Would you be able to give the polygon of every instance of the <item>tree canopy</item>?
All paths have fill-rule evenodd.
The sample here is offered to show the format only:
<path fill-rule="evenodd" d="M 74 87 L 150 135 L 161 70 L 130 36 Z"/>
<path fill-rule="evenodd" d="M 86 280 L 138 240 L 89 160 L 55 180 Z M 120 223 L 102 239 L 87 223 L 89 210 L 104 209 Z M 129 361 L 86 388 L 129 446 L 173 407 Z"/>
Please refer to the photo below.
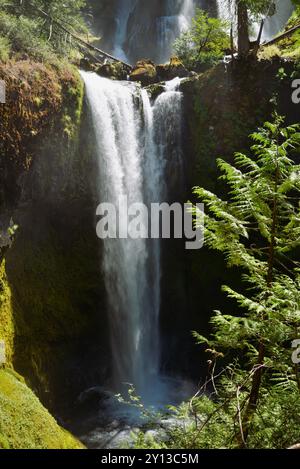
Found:
<path fill-rule="evenodd" d="M 181 36 L 175 41 L 174 46 L 175 52 L 187 67 L 195 69 L 204 67 L 215 63 L 224 55 L 224 51 L 229 47 L 228 24 L 222 19 L 210 17 L 206 12 L 198 8 L 192 22 L 191 28 L 181 34 Z"/>

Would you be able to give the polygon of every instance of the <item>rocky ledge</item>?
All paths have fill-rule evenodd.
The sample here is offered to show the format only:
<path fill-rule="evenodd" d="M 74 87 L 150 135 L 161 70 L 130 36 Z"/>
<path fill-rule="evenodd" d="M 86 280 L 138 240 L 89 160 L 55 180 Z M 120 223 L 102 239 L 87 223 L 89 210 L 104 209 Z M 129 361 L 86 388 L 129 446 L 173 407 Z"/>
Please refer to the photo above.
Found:
<path fill-rule="evenodd" d="M 147 59 L 139 60 L 132 69 L 131 73 L 128 76 L 128 71 L 121 62 L 101 64 L 91 64 L 85 59 L 83 59 L 80 65 L 82 69 L 96 72 L 98 75 L 108 78 L 118 80 L 124 80 L 128 79 L 134 82 L 140 82 L 144 86 L 152 85 L 160 82 L 172 80 L 173 78 L 178 77 L 182 78 L 191 76 L 194 72 L 189 72 L 178 57 L 175 56 L 171 58 L 169 63 L 156 65 L 155 63 Z"/>

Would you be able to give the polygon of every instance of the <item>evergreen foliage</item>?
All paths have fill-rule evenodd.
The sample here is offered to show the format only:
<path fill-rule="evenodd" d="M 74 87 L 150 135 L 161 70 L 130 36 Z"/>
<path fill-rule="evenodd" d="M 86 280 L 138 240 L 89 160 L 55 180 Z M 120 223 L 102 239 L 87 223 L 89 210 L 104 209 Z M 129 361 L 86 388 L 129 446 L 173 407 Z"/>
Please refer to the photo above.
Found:
<path fill-rule="evenodd" d="M 43 62 L 52 63 L 62 58 L 73 59 L 77 54 L 77 49 L 75 45 L 72 41 L 72 37 L 63 29 L 59 26 L 60 24 L 71 32 L 82 33 L 87 31 L 81 11 L 85 3 L 83 0 L 79 0 L 73 1 L 69 0 L 62 2 L 55 0 L 46 1 L 42 0 L 30 0 L 21 2 L 18 0 L 0 0 L 0 61 L 7 61 L 11 56 L 15 59 L 28 57 Z"/>
<path fill-rule="evenodd" d="M 241 411 L 240 436 L 242 444 L 246 446 L 253 415 L 257 410 L 262 383 L 268 381 L 270 385 L 275 381 L 280 386 L 300 388 L 299 374 L 291 359 L 291 342 L 298 337 L 300 324 L 300 275 L 299 264 L 296 260 L 296 254 L 300 244 L 299 239 L 300 229 L 299 220 L 300 166 L 294 162 L 300 142 L 299 125 L 283 127 L 283 118 L 276 115 L 273 123 L 268 122 L 259 131 L 252 135 L 254 159 L 238 152 L 235 156 L 236 167 L 219 159 L 218 164 L 222 173 L 221 177 L 230 188 L 228 201 L 223 201 L 213 194 L 201 188 L 196 188 L 195 193 L 206 205 L 208 213 L 205 217 L 205 234 L 207 247 L 223 252 L 229 266 L 236 266 L 242 269 L 242 279 L 247 288 L 247 292 L 238 292 L 225 285 L 224 290 L 238 305 L 244 314 L 240 316 L 217 313 L 211 321 L 215 332 L 213 341 L 208 341 L 210 348 L 226 350 L 240 350 L 251 377 L 249 381 L 248 392 L 244 404 L 244 411 Z"/>
<path fill-rule="evenodd" d="M 276 114 L 273 122 L 268 122 L 251 137 L 254 143 L 251 156 L 239 153 L 235 154 L 235 166 L 220 159 L 218 163 L 222 176 L 229 189 L 226 201 L 202 188 L 196 187 L 193 192 L 206 206 L 205 223 L 205 238 L 207 246 L 224 254 L 229 267 L 240 268 L 244 290 L 236 291 L 229 286 L 224 286 L 224 292 L 238 304 L 231 315 L 217 311 L 211 320 L 213 332 L 212 337 L 208 339 L 194 332 L 198 344 L 207 344 L 207 351 L 210 355 L 208 380 L 190 402 L 171 410 L 184 424 L 178 424 L 164 435 L 162 447 L 175 448 L 283 448 L 299 441 L 300 381 L 299 369 L 292 359 L 292 343 L 300 335 L 300 269 L 299 257 L 300 237 L 300 165 L 296 162 L 299 158 L 300 136 L 299 125 L 283 126 L 284 119 Z M 137 436 L 137 446 L 144 448 L 154 444 L 145 433 Z M 194 211 L 199 223 L 201 216 L 195 207 Z"/>

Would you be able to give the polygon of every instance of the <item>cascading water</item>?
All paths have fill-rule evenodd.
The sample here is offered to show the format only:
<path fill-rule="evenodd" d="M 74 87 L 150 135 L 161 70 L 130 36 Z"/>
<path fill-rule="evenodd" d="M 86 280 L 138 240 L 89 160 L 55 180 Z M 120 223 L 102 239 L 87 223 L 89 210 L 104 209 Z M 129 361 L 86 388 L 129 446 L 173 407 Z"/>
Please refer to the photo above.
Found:
<path fill-rule="evenodd" d="M 294 8 L 290 0 L 276 0 L 275 2 L 276 10 L 275 14 L 271 17 L 267 19 L 265 24 L 263 36 L 263 40 L 268 40 L 275 36 L 284 26 L 288 20 L 292 13 Z"/>
<path fill-rule="evenodd" d="M 165 10 L 165 14 L 157 19 L 157 29 L 158 45 L 160 53 L 160 58 L 162 62 L 167 61 L 172 52 L 172 46 L 175 40 L 184 30 L 188 29 L 195 10 L 195 5 L 193 0 L 182 0 L 178 8 L 178 0 L 167 0 Z"/>
<path fill-rule="evenodd" d="M 159 202 L 163 201 L 167 193 L 164 181 L 168 160 L 171 156 L 174 170 L 181 174 L 181 152 L 180 148 L 181 120 L 181 93 L 177 91 L 178 81 L 174 81 L 166 87 L 166 92 L 159 96 L 152 107 L 148 94 L 137 85 L 126 82 L 116 82 L 100 77 L 96 74 L 82 72 L 92 116 L 96 142 L 99 168 L 99 194 L 100 202 L 106 202 L 118 207 L 120 199 L 124 201 L 126 196 L 128 204 Z M 133 239 L 125 238 L 107 239 L 103 241 L 103 271 L 108 298 L 111 344 L 113 359 L 113 370 L 114 386 L 118 391 L 122 390 L 122 383 L 132 383 L 140 394 L 146 399 L 158 392 L 159 376 L 159 330 L 160 284 L 161 269 L 159 240 Z"/>
<path fill-rule="evenodd" d="M 121 60 L 127 61 L 128 59 L 125 51 L 124 50 L 124 45 L 126 41 L 127 30 L 128 20 L 135 3 L 135 0 L 119 0 L 117 8 L 117 13 L 116 17 L 117 21 L 117 25 L 116 32 L 114 40 L 114 47 L 113 54 Z"/>
<path fill-rule="evenodd" d="M 235 0 L 217 0 L 217 11 L 218 17 L 223 19 L 229 22 L 230 23 L 232 22 L 235 14 Z"/>
<path fill-rule="evenodd" d="M 157 149 L 160 160 L 168 161 L 172 162 L 172 172 L 176 174 L 175 178 L 178 184 L 182 189 L 183 185 L 183 163 L 181 150 L 182 146 L 181 138 L 182 118 L 182 94 L 179 90 L 179 87 L 182 80 L 179 78 L 175 78 L 175 79 L 166 83 L 165 88 L 165 92 L 158 96 L 153 108 L 154 120 L 156 124 L 155 132 Z"/>
<path fill-rule="evenodd" d="M 202 0 L 153 0 L 150 2 L 147 0 L 115 0 L 111 8 L 111 13 L 114 19 L 113 25 L 107 33 L 106 29 L 104 40 L 107 41 L 110 51 L 117 57 L 123 60 L 134 63 L 137 59 L 148 58 L 158 62 L 166 62 L 171 56 L 173 42 L 180 33 L 189 26 L 196 7 L 202 5 Z M 100 28 L 99 34 L 104 33 Z M 99 2 L 103 1 L 105 7 L 104 0 L 99 0 Z M 108 38 L 111 33 L 112 37 Z"/>

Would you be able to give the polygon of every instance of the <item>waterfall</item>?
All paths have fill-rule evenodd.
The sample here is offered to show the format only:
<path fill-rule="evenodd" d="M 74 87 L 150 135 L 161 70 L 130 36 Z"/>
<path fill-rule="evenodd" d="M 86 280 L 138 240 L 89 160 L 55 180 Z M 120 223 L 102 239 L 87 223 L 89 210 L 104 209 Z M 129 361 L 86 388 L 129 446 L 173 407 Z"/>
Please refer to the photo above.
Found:
<path fill-rule="evenodd" d="M 176 38 L 184 31 L 188 29 L 195 10 L 194 0 L 183 0 L 179 2 L 176 0 L 167 0 L 166 5 L 165 14 L 157 18 L 157 38 L 160 62 L 164 62 L 168 60 L 172 52 L 172 46 Z"/>
<path fill-rule="evenodd" d="M 266 20 L 262 37 L 263 41 L 269 40 L 277 34 L 279 33 L 286 23 L 291 15 L 294 7 L 293 6 L 291 0 L 275 0 L 275 14 L 267 19 Z M 217 5 L 218 13 L 219 17 L 224 19 L 229 22 L 232 22 L 236 14 L 235 10 L 235 6 L 236 0 L 217 0 Z M 259 31 L 260 23 L 258 22 L 253 25 L 251 33 L 252 39 L 256 39 Z"/>
<path fill-rule="evenodd" d="M 276 0 L 275 2 L 276 10 L 275 15 L 267 19 L 265 25 L 263 37 L 263 40 L 268 40 L 270 39 L 280 32 L 280 31 L 285 25 L 292 13 L 294 8 L 290 0 Z"/>
<path fill-rule="evenodd" d="M 102 78 L 93 73 L 82 72 L 88 102 L 90 107 L 97 149 L 99 201 L 111 203 L 118 207 L 120 197 L 128 197 L 128 204 L 159 202 L 164 201 L 167 194 L 164 182 L 170 149 L 172 149 L 174 171 L 181 173 L 180 163 L 181 105 L 181 93 L 177 91 L 178 81 L 173 81 L 152 105 L 146 90 L 142 90 L 139 85 L 127 82 L 117 82 Z M 159 331 L 161 256 L 159 240 L 137 239 L 118 239 L 103 240 L 103 262 L 102 267 L 108 299 L 111 346 L 113 362 L 113 378 L 115 390 L 122 391 L 122 383 L 132 383 L 144 398 L 152 395 L 159 382 L 160 351 L 159 342 Z"/>
<path fill-rule="evenodd" d="M 189 25 L 193 16 L 196 6 L 203 3 L 199 0 L 153 0 L 150 2 L 147 0 L 115 0 L 111 8 L 113 18 L 115 27 L 111 27 L 109 31 L 100 30 L 99 33 L 104 35 L 104 39 L 108 42 L 110 51 L 115 56 L 125 61 L 134 63 L 138 60 L 144 58 L 148 58 L 158 62 L 165 62 L 170 58 L 173 43 L 180 33 L 186 29 Z M 103 0 L 98 1 L 103 4 L 106 9 L 106 2 Z"/>
<path fill-rule="evenodd" d="M 126 54 L 124 50 L 124 45 L 126 41 L 128 21 L 133 8 L 135 4 L 135 0 L 119 0 L 117 8 L 116 21 L 117 19 L 117 27 L 115 36 L 114 41 L 114 48 L 113 52 L 114 56 L 122 60 L 127 61 L 128 59 Z"/>
<path fill-rule="evenodd" d="M 229 22 L 229 24 L 231 23 L 234 17 L 235 13 L 235 0 L 217 0 L 217 12 L 219 17 Z"/>

